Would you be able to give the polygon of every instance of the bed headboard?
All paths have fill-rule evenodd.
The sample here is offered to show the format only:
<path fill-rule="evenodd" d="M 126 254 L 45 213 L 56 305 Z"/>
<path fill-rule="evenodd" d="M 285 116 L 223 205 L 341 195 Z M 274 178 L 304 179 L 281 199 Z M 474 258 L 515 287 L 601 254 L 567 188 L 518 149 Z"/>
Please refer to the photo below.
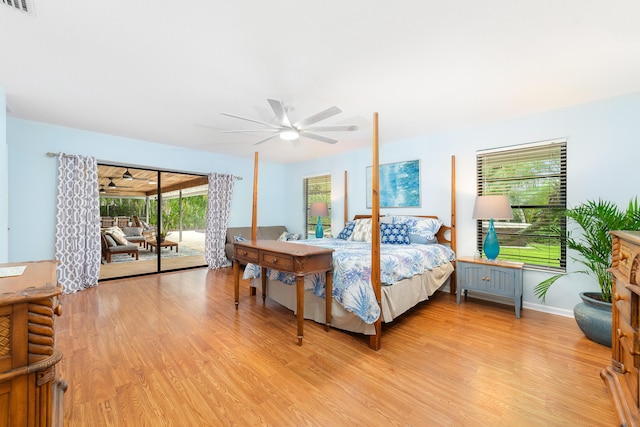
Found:
<path fill-rule="evenodd" d="M 455 252 L 455 239 L 453 238 L 454 228 L 443 224 L 440 228 L 436 235 L 438 242 L 442 244 L 449 245 Z M 353 219 L 353 220 L 371 218 L 371 214 L 356 214 Z M 438 216 L 428 215 L 406 215 L 409 216 L 421 218 L 429 218 L 438 219 Z M 386 215 L 380 215 L 380 217 L 384 217 Z"/>

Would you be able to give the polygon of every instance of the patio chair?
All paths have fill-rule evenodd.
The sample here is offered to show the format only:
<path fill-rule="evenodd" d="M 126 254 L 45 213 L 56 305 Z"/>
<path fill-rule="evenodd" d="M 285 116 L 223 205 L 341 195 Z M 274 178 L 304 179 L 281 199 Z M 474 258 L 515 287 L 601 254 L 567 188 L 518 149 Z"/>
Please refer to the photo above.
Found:
<path fill-rule="evenodd" d="M 120 244 L 113 239 L 113 237 L 104 232 L 101 232 L 101 250 L 103 259 L 107 264 L 111 262 L 112 255 L 125 254 L 129 255 L 133 257 L 137 260 L 139 259 L 138 246 L 135 244 L 125 244 L 127 245 Z"/>
<path fill-rule="evenodd" d="M 128 217 L 116 217 L 116 224 L 119 228 L 128 227 L 129 227 L 130 222 L 130 218 Z"/>
<path fill-rule="evenodd" d="M 132 218 L 133 225 L 136 227 L 140 227 L 143 229 L 142 234 L 145 238 L 145 240 L 155 240 L 156 227 L 150 225 L 145 222 L 140 220 L 139 217 L 134 215 Z M 147 247 L 146 243 L 144 247 Z"/>
<path fill-rule="evenodd" d="M 115 225 L 115 221 L 114 218 L 110 217 L 101 217 L 101 228 L 105 228 L 112 227 Z"/>
<path fill-rule="evenodd" d="M 142 227 L 144 232 L 145 231 L 151 231 L 155 232 L 156 231 L 156 227 L 149 224 L 145 222 L 140 220 L 139 217 L 134 215 L 133 217 L 132 215 L 132 220 L 135 227 Z"/>

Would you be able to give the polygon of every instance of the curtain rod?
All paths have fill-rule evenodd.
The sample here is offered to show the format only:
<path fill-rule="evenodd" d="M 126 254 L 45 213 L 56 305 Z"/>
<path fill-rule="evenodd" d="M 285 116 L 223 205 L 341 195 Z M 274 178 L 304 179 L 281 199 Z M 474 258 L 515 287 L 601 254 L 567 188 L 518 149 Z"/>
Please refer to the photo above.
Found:
<path fill-rule="evenodd" d="M 49 157 L 59 157 L 60 155 L 60 153 L 47 152 L 46 155 Z M 243 177 L 241 176 L 237 176 L 233 175 L 234 179 L 239 180 L 243 180 Z M 185 173 L 189 174 L 189 172 L 170 172 L 173 173 Z M 129 167 L 133 168 L 137 168 L 134 166 L 129 166 Z M 128 166 L 120 166 L 125 168 Z M 163 172 L 167 172 L 165 171 L 160 171 Z"/>

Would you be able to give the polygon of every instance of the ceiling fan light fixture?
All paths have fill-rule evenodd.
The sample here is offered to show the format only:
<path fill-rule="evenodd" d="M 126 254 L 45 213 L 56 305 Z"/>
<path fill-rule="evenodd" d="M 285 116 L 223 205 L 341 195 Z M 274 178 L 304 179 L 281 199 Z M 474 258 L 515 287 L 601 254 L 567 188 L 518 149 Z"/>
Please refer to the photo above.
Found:
<path fill-rule="evenodd" d="M 298 139 L 299 135 L 298 131 L 293 129 L 289 130 L 287 130 L 281 131 L 279 135 L 282 140 L 286 140 L 289 141 Z"/>
<path fill-rule="evenodd" d="M 273 99 L 267 99 L 275 118 L 272 122 L 266 122 L 223 112 L 222 115 L 233 118 L 263 125 L 263 129 L 225 130 L 220 132 L 233 132 L 237 133 L 254 132 L 269 132 L 269 136 L 254 143 L 255 146 L 277 138 L 290 141 L 295 144 L 299 139 L 301 134 L 307 139 L 312 139 L 330 144 L 336 144 L 338 140 L 319 135 L 318 132 L 335 132 L 354 131 L 358 129 L 358 125 L 336 125 L 316 126 L 315 124 L 334 116 L 342 112 L 340 108 L 333 106 L 297 121 L 292 120 L 289 114 L 293 109 L 293 107 L 286 105 L 281 101 Z"/>
<path fill-rule="evenodd" d="M 132 180 L 134 179 L 131 173 L 130 174 L 128 167 L 125 172 L 123 174 L 122 179 L 128 180 Z"/>

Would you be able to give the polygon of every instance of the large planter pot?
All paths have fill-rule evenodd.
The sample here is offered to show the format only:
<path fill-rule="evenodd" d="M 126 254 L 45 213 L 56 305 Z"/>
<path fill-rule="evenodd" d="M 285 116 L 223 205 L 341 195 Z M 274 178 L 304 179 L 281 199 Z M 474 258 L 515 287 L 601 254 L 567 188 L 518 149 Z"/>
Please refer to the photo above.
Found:
<path fill-rule="evenodd" d="M 608 347 L 612 347 L 612 304 L 600 300 L 592 297 L 597 297 L 600 293 L 592 293 L 584 292 L 579 294 L 583 302 L 578 304 L 574 308 L 574 315 L 576 322 L 587 338 L 593 341 Z"/>

